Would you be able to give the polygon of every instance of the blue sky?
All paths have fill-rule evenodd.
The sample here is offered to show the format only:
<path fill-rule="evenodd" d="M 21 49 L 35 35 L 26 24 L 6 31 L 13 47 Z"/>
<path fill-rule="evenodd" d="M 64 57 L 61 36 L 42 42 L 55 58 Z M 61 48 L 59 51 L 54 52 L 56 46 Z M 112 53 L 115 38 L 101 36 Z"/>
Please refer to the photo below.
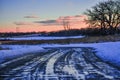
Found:
<path fill-rule="evenodd" d="M 59 17 L 60 16 L 71 16 L 83 14 L 83 12 L 87 9 L 88 9 L 93 6 L 100 1 L 105 1 L 103 0 L 0 0 L 0 25 L 11 24 L 14 22 L 19 21 L 29 21 L 29 22 L 31 21 L 40 20 L 55 19 Z M 29 19 L 23 18 L 26 16 L 35 16 L 40 18 Z M 0 27 L 4 27 L 2 26 L 0 26 Z"/>

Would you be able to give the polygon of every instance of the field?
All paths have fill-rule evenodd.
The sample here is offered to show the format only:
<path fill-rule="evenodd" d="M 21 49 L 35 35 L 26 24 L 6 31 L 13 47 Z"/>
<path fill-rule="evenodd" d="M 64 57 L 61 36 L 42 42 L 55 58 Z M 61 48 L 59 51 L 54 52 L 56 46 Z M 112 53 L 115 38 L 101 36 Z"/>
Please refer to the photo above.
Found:
<path fill-rule="evenodd" d="M 17 80 L 67 80 L 119 80 L 120 78 L 120 53 L 119 55 L 120 49 L 120 36 L 118 35 L 110 35 L 106 36 L 95 36 L 89 37 L 91 36 L 77 37 L 73 37 L 61 39 L 62 38 L 50 38 L 50 40 L 47 36 L 46 40 L 34 40 L 32 37 L 32 40 L 28 40 L 26 36 L 23 41 L 19 36 L 18 40 L 14 40 L 17 38 L 13 38 L 3 39 L 1 40 L 0 51 L 0 79 L 3 80 L 12 80 L 10 79 Z"/>
<path fill-rule="evenodd" d="M 27 40 L 23 39 L 25 40 L 20 40 L 20 37 L 18 40 L 14 40 L 14 37 L 12 41 L 12 38 L 11 41 L 8 37 L 8 39 L 0 40 L 0 43 L 3 44 L 14 44 L 12 45 L 17 44 L 21 45 L 24 44 L 30 44 L 28 45 L 37 44 L 47 44 L 45 43 L 50 44 L 58 44 L 56 43 L 60 44 L 64 44 L 75 43 L 91 43 L 106 42 L 111 42 L 112 40 L 112 42 L 116 41 L 120 41 L 120 35 L 110 35 L 106 36 L 91 36 L 93 37 L 89 36 L 84 37 L 78 38 L 80 37 L 76 38 L 71 38 L 73 37 L 69 38 L 61 39 L 60 38 L 54 39 L 49 39 L 45 40 L 47 39 L 43 40 L 34 40 L 34 36 L 32 40 Z"/>

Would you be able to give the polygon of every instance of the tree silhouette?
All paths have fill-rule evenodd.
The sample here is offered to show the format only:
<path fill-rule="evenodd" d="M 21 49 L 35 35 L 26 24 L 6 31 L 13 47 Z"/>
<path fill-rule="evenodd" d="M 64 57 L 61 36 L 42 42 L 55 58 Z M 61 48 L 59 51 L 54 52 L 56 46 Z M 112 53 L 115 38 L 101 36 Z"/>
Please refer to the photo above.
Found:
<path fill-rule="evenodd" d="M 88 20 L 85 21 L 90 24 L 91 27 L 100 27 L 101 31 L 104 32 L 105 32 L 106 29 L 110 31 L 107 33 L 112 34 L 118 29 L 116 28 L 120 26 L 120 0 L 113 0 L 115 1 L 111 0 L 109 0 L 107 1 L 98 3 L 98 4 L 94 6 L 90 9 L 89 9 L 84 13 L 88 16 Z"/>
<path fill-rule="evenodd" d="M 70 30 L 70 21 L 67 19 L 63 19 L 63 24 L 64 30 L 67 30 L 65 31 Z"/>

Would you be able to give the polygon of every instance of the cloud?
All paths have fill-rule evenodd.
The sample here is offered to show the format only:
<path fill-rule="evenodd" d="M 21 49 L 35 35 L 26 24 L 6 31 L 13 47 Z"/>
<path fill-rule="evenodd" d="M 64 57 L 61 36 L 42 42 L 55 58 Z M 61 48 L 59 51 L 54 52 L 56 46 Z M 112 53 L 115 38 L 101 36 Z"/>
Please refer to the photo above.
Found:
<path fill-rule="evenodd" d="M 71 25 L 74 25 L 83 23 L 86 18 L 87 20 L 87 16 L 83 15 L 77 15 L 73 16 L 61 16 L 55 20 L 50 20 L 40 21 L 36 21 L 33 23 L 39 23 L 43 25 L 49 26 L 50 25 L 63 25 L 63 21 L 66 21 L 70 22 Z"/>
<path fill-rule="evenodd" d="M 46 20 L 44 21 L 35 21 L 35 23 L 41 23 L 43 25 L 61 25 L 55 20 Z"/>
<path fill-rule="evenodd" d="M 40 18 L 37 16 L 32 16 L 34 15 L 30 16 L 24 16 L 24 18 Z"/>
<path fill-rule="evenodd" d="M 71 22 L 82 21 L 83 21 L 88 18 L 87 17 L 86 15 L 76 15 L 74 16 L 62 16 L 57 19 L 57 21 L 61 21 L 66 20 Z"/>
<path fill-rule="evenodd" d="M 14 22 L 15 25 L 32 25 L 32 23 L 26 22 Z"/>
<path fill-rule="evenodd" d="M 56 20 L 47 20 L 45 21 L 40 21 L 40 23 L 46 23 L 44 24 L 48 23 L 46 24 L 56 23 Z"/>
<path fill-rule="evenodd" d="M 75 15 L 75 17 L 83 17 L 83 15 Z"/>

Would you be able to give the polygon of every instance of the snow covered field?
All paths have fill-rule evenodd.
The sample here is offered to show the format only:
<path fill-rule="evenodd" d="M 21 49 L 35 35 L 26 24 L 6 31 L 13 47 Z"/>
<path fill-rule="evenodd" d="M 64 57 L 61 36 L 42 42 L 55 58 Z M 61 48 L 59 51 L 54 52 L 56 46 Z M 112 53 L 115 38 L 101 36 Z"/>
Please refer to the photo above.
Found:
<path fill-rule="evenodd" d="M 30 53 L 35 52 L 33 53 L 38 52 L 39 52 L 45 49 L 41 48 L 43 47 L 35 46 L 30 45 L 32 46 L 26 45 L 0 45 L 0 47 L 4 48 L 2 49 L 6 48 L 9 50 L 0 50 L 0 62 L 4 61 L 5 59 L 18 57 L 18 56 Z"/>
<path fill-rule="evenodd" d="M 93 43 L 79 44 L 81 43 L 75 44 L 68 44 L 64 45 L 60 44 L 52 44 L 32 45 L 0 45 L 3 49 L 4 50 L 0 50 L 0 74 L 5 80 L 10 79 L 33 80 L 37 79 L 38 80 L 63 80 L 74 80 L 72 79 L 81 80 L 90 80 L 94 78 L 94 80 L 100 79 L 101 80 L 115 80 L 120 78 L 120 72 L 117 68 L 110 65 L 109 65 L 103 61 L 102 61 L 97 57 L 96 56 L 97 55 L 103 59 L 103 60 L 108 61 L 115 64 L 119 67 L 120 67 L 120 42 L 106 42 L 104 43 Z M 96 53 L 96 55 L 93 53 L 93 49 L 89 48 L 90 47 L 91 47 L 95 49 Z M 14 58 L 10 60 L 5 60 L 10 58 Z M 23 56 L 20 55 L 25 55 Z M 2 61 L 7 61 L 5 62 Z"/>
<path fill-rule="evenodd" d="M 39 36 L 41 37 L 10 37 L 4 38 L 0 38 L 1 40 L 4 39 L 17 40 L 52 40 L 59 39 L 63 39 L 76 38 L 83 38 L 85 36 L 73 36 L 61 37 L 52 37 L 54 36 L 50 37 L 43 37 Z"/>
<path fill-rule="evenodd" d="M 80 43 L 76 44 L 72 44 L 64 45 L 57 44 L 47 45 L 41 45 L 41 47 L 47 47 L 45 46 L 50 47 L 90 47 L 95 48 L 95 50 L 97 53 L 96 52 L 97 56 L 98 56 L 103 59 L 103 60 L 108 61 L 115 64 L 120 66 L 120 42 L 105 42 L 103 43 L 86 43 L 80 44 L 82 43 L 78 44 Z"/>
<path fill-rule="evenodd" d="M 115 64 L 120 66 L 120 42 L 106 42 L 104 43 L 88 43 L 84 44 L 86 43 L 82 44 L 81 43 L 79 44 L 80 43 L 76 44 L 68 44 L 64 45 L 58 44 L 51 44 L 35 45 L 0 45 L 0 47 L 7 48 L 11 49 L 9 50 L 0 50 L 0 62 L 7 58 L 17 56 L 23 54 L 25 54 L 31 52 L 37 52 L 43 50 L 44 47 L 92 47 L 96 49 L 94 50 L 98 52 L 96 54 L 101 58 L 106 61 L 108 61 Z"/>

